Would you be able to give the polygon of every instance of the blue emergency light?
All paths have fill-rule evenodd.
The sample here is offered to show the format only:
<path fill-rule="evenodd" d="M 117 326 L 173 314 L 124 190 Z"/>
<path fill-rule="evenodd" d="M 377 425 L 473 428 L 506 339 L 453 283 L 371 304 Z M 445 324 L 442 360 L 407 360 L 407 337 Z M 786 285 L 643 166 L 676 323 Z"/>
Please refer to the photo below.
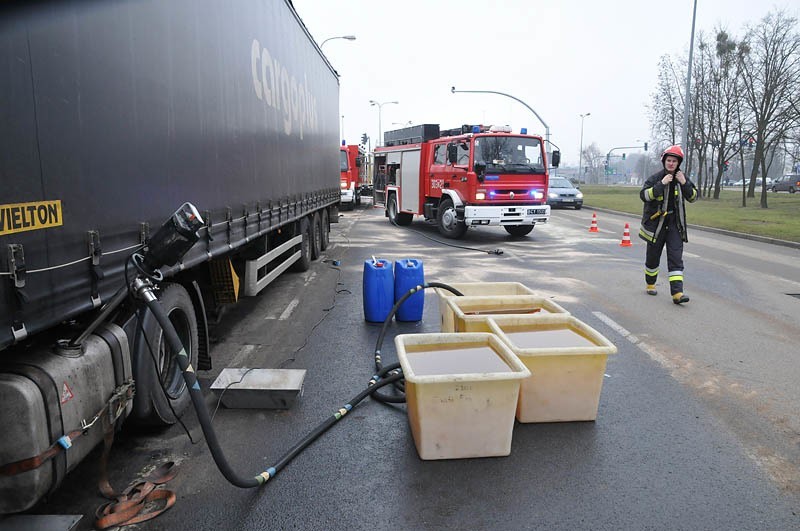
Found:
<path fill-rule="evenodd" d="M 346 146 L 346 142 L 343 138 L 342 143 L 341 145 L 343 146 Z"/>
<path fill-rule="evenodd" d="M 472 133 L 480 133 L 480 127 L 476 125 L 473 125 L 472 128 Z"/>
<path fill-rule="evenodd" d="M 521 134 L 527 134 L 527 128 L 521 128 L 520 133 Z"/>

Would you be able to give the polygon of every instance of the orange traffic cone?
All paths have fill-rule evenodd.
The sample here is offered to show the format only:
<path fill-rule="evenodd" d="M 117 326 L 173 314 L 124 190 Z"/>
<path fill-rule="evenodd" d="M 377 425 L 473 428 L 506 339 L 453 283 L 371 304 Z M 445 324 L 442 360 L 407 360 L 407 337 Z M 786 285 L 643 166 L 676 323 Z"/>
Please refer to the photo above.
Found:
<path fill-rule="evenodd" d="M 599 232 L 599 230 L 597 224 L 597 218 L 596 213 L 593 213 L 592 218 L 591 225 L 589 229 L 589 232 Z"/>
<path fill-rule="evenodd" d="M 625 225 L 622 240 L 620 244 L 620 246 L 624 247 L 628 247 L 632 246 L 630 235 L 629 223 L 625 223 Z"/>

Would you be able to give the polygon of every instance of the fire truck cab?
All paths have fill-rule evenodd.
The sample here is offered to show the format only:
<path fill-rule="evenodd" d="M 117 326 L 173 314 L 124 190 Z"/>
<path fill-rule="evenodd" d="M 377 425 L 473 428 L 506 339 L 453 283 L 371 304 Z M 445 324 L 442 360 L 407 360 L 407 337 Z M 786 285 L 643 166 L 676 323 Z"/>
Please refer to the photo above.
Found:
<path fill-rule="evenodd" d="M 470 226 L 501 225 L 510 235 L 520 237 L 531 232 L 535 224 L 548 222 L 551 208 L 546 204 L 549 176 L 546 150 L 541 137 L 527 134 L 524 129 L 516 135 L 509 127 L 464 126 L 460 128 L 440 131 L 438 124 L 425 124 L 384 133 L 384 146 L 375 149 L 375 174 L 373 178 L 375 204 L 384 204 L 385 214 L 394 225 L 409 225 L 415 215 L 423 215 L 426 220 L 435 221 L 441 234 L 450 238 L 460 238 Z M 552 166 L 557 168 L 561 153 L 553 151 Z"/>
<path fill-rule="evenodd" d="M 357 145 L 345 145 L 343 140 L 343 144 L 340 148 L 340 199 L 342 209 L 352 209 L 361 203 L 361 191 L 365 183 L 362 177 L 365 173 L 364 158 L 364 149 Z"/>

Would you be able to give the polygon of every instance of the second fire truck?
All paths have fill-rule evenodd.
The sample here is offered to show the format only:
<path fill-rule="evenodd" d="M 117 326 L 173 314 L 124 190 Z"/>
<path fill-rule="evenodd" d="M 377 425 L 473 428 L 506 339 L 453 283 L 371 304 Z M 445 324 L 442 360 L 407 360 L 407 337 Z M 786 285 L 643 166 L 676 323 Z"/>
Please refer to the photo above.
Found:
<path fill-rule="evenodd" d="M 376 204 L 384 203 L 386 215 L 392 223 L 403 226 L 411 223 L 414 215 L 422 215 L 427 220 L 435 221 L 441 234 L 450 238 L 461 238 L 469 227 L 488 225 L 500 225 L 512 236 L 520 237 L 529 234 L 537 223 L 547 223 L 551 209 L 546 203 L 549 179 L 547 154 L 541 137 L 527 134 L 525 129 L 516 135 L 508 126 L 467 126 L 441 131 L 438 124 L 425 124 L 384 133 L 384 146 L 375 149 L 374 191 Z M 560 160 L 560 151 L 553 151 L 551 165 L 557 167 Z"/>
<path fill-rule="evenodd" d="M 343 142 L 340 148 L 340 197 L 342 209 L 347 209 L 351 210 L 356 206 L 360 205 L 361 201 L 361 194 L 366 184 L 366 178 L 365 154 L 363 148 L 357 145 L 347 145 Z"/>

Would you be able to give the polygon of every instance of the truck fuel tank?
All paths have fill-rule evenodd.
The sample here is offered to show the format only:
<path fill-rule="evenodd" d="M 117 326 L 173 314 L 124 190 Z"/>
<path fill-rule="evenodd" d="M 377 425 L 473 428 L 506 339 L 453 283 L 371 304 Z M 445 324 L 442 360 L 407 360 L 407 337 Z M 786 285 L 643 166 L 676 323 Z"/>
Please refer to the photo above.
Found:
<path fill-rule="evenodd" d="M 125 333 L 117 325 L 107 324 L 85 340 L 81 348 L 58 351 L 42 347 L 33 352 L 16 353 L 2 360 L 0 375 L 0 424 L 3 428 L 3 436 L 0 440 L 0 470 L 6 465 L 40 455 L 51 447 L 61 436 L 82 428 L 82 422 L 89 423 L 111 397 L 118 385 L 132 381 L 129 349 Z M 11 475 L 0 474 L 0 515 L 27 510 L 59 485 L 66 473 L 73 469 L 102 439 L 109 420 L 107 412 L 81 435 L 73 439 L 68 449 L 61 447 L 56 455 L 35 468 Z M 119 418 L 118 425 L 131 410 L 132 402 L 128 401 L 126 409 Z"/>

